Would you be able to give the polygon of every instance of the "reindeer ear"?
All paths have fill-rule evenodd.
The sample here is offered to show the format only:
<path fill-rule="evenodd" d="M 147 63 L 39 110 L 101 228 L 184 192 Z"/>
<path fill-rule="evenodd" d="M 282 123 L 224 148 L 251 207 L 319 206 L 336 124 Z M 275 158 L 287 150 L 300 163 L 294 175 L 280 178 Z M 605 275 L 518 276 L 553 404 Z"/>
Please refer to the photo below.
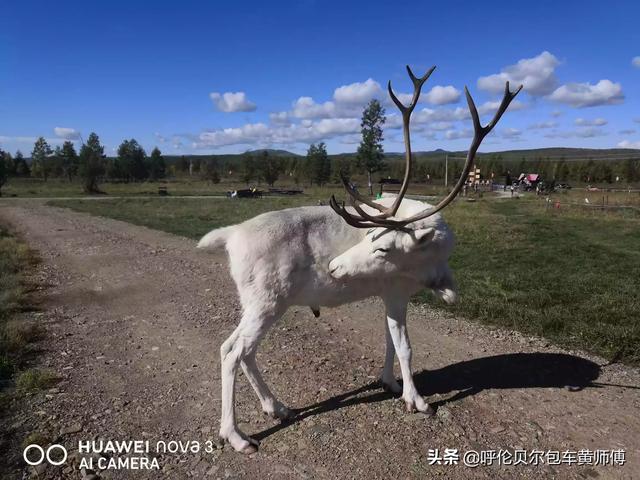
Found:
<path fill-rule="evenodd" d="M 432 240 L 435 234 L 435 229 L 433 228 L 425 228 L 427 229 L 422 229 L 414 231 L 416 242 L 421 244 L 426 243 Z"/>
<path fill-rule="evenodd" d="M 405 237 L 405 243 L 409 248 L 418 247 L 427 243 L 432 240 L 435 234 L 435 228 L 427 228 L 423 229 L 415 230 Z"/>

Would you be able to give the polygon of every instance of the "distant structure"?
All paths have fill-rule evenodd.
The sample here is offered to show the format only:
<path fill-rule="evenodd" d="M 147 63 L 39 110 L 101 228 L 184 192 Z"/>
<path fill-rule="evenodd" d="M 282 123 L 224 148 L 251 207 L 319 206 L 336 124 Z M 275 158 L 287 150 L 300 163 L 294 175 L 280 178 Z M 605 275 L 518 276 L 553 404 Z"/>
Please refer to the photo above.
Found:
<path fill-rule="evenodd" d="M 479 183 L 482 176 L 481 175 L 481 169 L 476 166 L 478 165 L 474 165 L 472 169 L 470 171 L 468 177 L 468 184 L 470 185 L 474 185 Z"/>

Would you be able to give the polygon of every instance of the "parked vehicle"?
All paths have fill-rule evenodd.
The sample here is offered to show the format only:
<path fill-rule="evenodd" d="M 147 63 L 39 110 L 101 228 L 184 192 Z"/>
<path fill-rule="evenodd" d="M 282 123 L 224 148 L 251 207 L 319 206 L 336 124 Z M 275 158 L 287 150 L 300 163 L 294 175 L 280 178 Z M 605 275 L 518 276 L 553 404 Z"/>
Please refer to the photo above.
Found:
<path fill-rule="evenodd" d="M 232 198 L 262 198 L 263 192 L 254 188 L 249 189 L 243 189 L 231 191 L 227 191 L 227 197 Z"/>

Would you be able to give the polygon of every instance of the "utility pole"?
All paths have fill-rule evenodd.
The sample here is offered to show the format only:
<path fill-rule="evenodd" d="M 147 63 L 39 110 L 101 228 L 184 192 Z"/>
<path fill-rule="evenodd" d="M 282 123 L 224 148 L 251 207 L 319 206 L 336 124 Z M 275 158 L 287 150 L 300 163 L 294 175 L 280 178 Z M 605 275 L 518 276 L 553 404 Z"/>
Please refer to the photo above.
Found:
<path fill-rule="evenodd" d="M 445 154 L 445 177 L 444 182 L 445 188 L 448 187 L 448 154 Z"/>

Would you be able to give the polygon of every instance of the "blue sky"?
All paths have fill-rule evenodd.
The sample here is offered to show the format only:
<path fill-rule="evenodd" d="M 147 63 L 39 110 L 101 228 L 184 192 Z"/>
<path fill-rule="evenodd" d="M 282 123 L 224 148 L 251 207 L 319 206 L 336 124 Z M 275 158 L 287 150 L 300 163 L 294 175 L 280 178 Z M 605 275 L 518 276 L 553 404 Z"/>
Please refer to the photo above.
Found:
<path fill-rule="evenodd" d="M 640 148 L 640 3 L 636 1 L 472 2 L 451 1 L 339 2 L 313 0 L 268 2 L 141 2 L 137 1 L 43 2 L 9 0 L 3 7 L 4 22 L 0 34 L 0 149 L 31 151 L 34 138 L 43 135 L 54 145 L 96 131 L 111 155 L 124 138 L 136 138 L 148 151 L 156 145 L 170 154 L 239 152 L 256 148 L 284 148 L 303 154 L 311 142 L 326 141 L 330 153 L 356 150 L 359 139 L 359 115 L 365 102 L 375 97 L 385 102 L 388 118 L 384 141 L 387 152 L 403 150 L 396 108 L 387 102 L 386 81 L 390 79 L 398 93 L 411 91 L 404 65 L 409 63 L 419 75 L 432 64 L 438 67 L 423 90 L 423 101 L 415 108 L 412 137 L 415 150 L 467 149 L 471 126 L 462 90 L 468 85 L 481 111 L 491 112 L 505 78 L 524 83 L 525 90 L 483 146 L 484 151 L 556 146 Z"/>

